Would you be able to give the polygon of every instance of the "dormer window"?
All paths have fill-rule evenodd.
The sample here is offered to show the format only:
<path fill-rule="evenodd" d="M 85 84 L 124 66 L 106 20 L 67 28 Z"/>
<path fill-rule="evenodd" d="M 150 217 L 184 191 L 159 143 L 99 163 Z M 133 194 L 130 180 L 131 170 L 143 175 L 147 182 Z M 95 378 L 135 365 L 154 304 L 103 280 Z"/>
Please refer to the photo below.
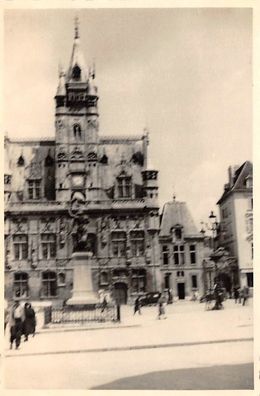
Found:
<path fill-rule="evenodd" d="M 131 198 L 132 190 L 132 184 L 131 177 L 122 175 L 117 178 L 118 186 L 118 198 Z"/>
<path fill-rule="evenodd" d="M 41 198 L 41 180 L 35 179 L 31 179 L 33 180 L 28 180 L 28 198 L 31 200 L 37 200 Z"/>
<path fill-rule="evenodd" d="M 182 231 L 181 227 L 177 227 L 174 231 L 175 232 L 175 236 L 177 240 L 181 240 L 182 238 Z"/>
<path fill-rule="evenodd" d="M 183 227 L 179 224 L 177 224 L 173 227 L 172 227 L 170 231 L 171 231 L 173 241 L 181 241 L 183 238 Z"/>
<path fill-rule="evenodd" d="M 81 70 L 79 66 L 77 65 L 75 65 L 72 71 L 72 75 L 73 79 L 78 80 L 80 79 L 81 75 Z"/>

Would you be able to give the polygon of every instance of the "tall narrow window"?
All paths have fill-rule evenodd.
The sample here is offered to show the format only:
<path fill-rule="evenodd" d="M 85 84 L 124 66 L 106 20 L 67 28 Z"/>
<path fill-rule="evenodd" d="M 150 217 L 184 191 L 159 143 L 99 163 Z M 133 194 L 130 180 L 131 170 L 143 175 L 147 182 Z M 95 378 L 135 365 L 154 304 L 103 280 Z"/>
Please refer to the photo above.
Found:
<path fill-rule="evenodd" d="M 125 257 L 126 255 L 126 233 L 124 232 L 112 232 L 111 236 L 112 242 L 112 253 L 114 257 Z"/>
<path fill-rule="evenodd" d="M 14 255 L 14 257 L 16 260 L 20 260 L 27 259 L 28 257 L 28 237 L 25 235 L 17 235 L 13 236 Z"/>
<path fill-rule="evenodd" d="M 78 124 L 74 124 L 73 126 L 73 130 L 74 138 L 78 140 L 81 140 L 82 135 L 81 134 L 81 126 Z"/>
<path fill-rule="evenodd" d="M 117 180 L 118 180 L 118 197 L 121 198 L 131 198 L 131 189 L 132 191 L 131 184 L 131 177 L 120 176 Z"/>
<path fill-rule="evenodd" d="M 164 245 L 162 248 L 163 263 L 164 265 L 168 265 L 169 263 L 169 250 L 167 245 Z"/>
<path fill-rule="evenodd" d="M 176 240 L 181 240 L 182 238 L 182 228 L 181 226 L 177 226 L 174 231 L 175 233 Z"/>
<path fill-rule="evenodd" d="M 192 281 L 192 288 L 197 288 L 197 275 L 192 275 L 191 279 Z"/>
<path fill-rule="evenodd" d="M 33 200 L 37 200 L 41 198 L 41 180 L 28 180 L 28 198 Z"/>
<path fill-rule="evenodd" d="M 191 264 L 196 264 L 196 245 L 193 244 L 189 246 L 190 254 L 190 260 Z"/>
<path fill-rule="evenodd" d="M 130 238 L 131 250 L 132 256 L 143 256 L 144 254 L 144 232 L 142 231 L 132 231 L 130 234 Z"/>
<path fill-rule="evenodd" d="M 247 274 L 246 272 L 247 279 L 247 283 L 248 287 L 253 287 L 253 274 L 252 272 L 248 272 Z"/>
<path fill-rule="evenodd" d="M 49 271 L 47 271 L 42 273 L 42 295 L 45 297 L 55 297 L 57 294 L 57 276 L 55 272 Z"/>
<path fill-rule="evenodd" d="M 174 264 L 177 265 L 181 265 L 185 264 L 185 256 L 184 245 L 175 245 L 174 248 Z"/>
<path fill-rule="evenodd" d="M 104 286 L 108 285 L 109 281 L 108 277 L 108 273 L 106 271 L 102 271 L 100 275 L 100 286 Z"/>
<path fill-rule="evenodd" d="M 51 259 L 56 257 L 56 235 L 54 234 L 42 234 L 41 237 L 42 259 Z"/>
<path fill-rule="evenodd" d="M 28 281 L 28 274 L 23 272 L 19 272 L 14 274 L 13 292 L 15 298 L 24 298 L 28 297 L 29 292 Z"/>

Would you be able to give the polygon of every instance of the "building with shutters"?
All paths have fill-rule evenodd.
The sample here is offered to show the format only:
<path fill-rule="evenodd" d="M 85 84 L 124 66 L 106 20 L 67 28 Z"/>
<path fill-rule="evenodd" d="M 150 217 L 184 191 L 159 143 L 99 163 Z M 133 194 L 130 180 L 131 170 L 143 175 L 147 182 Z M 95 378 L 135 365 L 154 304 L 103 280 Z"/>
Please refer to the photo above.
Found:
<path fill-rule="evenodd" d="M 230 166 L 228 169 L 228 182 L 224 186 L 224 191 L 221 197 L 217 203 L 219 207 L 220 217 L 220 224 L 221 228 L 219 238 L 219 245 L 224 247 L 227 252 L 236 259 L 238 270 L 238 279 L 232 280 L 235 287 L 237 282 L 241 287 L 246 286 L 253 289 L 253 167 L 251 161 L 246 161 L 240 166 Z"/>
<path fill-rule="evenodd" d="M 54 304 L 61 304 L 70 297 L 73 286 L 73 272 L 71 256 L 75 248 L 75 219 L 78 215 L 84 218 L 86 226 L 85 232 L 88 248 L 93 254 L 91 262 L 94 290 L 113 288 L 119 290 L 123 304 L 141 292 L 161 289 L 161 281 L 159 237 L 158 170 L 148 167 L 148 133 L 130 136 L 107 136 L 99 131 L 98 89 L 96 85 L 95 70 L 86 66 L 80 46 L 79 28 L 76 24 L 71 59 L 67 71 L 61 70 L 55 100 L 55 137 L 51 139 L 13 139 L 5 138 L 5 168 L 4 183 L 5 205 L 5 294 L 7 299 L 49 300 Z"/>

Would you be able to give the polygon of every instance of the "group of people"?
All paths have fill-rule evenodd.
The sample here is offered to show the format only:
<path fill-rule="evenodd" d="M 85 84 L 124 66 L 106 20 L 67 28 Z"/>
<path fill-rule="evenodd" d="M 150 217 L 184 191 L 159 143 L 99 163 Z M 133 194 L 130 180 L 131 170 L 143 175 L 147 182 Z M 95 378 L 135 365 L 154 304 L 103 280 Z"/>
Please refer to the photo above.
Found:
<path fill-rule="evenodd" d="M 18 350 L 21 343 L 21 339 L 24 334 L 24 341 L 28 341 L 28 338 L 30 334 L 33 336 L 35 335 L 36 325 L 36 317 L 34 309 L 32 307 L 31 303 L 26 302 L 23 307 L 19 301 L 15 301 L 13 305 L 10 308 L 8 307 L 5 308 L 5 313 L 4 332 L 9 324 L 10 338 L 10 349 L 13 349 L 13 343 Z"/>

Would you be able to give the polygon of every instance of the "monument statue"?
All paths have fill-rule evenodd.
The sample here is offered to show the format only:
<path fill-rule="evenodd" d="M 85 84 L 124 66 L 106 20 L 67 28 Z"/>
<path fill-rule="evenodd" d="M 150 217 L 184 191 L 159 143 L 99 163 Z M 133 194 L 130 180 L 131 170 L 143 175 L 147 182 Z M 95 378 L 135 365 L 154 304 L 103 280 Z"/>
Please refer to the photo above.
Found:
<path fill-rule="evenodd" d="M 89 222 L 88 217 L 84 216 L 79 216 L 81 217 L 76 217 L 74 221 L 74 237 L 75 235 L 74 244 L 74 252 L 84 252 L 88 251 L 88 246 L 87 242 L 88 238 L 88 226 Z"/>

